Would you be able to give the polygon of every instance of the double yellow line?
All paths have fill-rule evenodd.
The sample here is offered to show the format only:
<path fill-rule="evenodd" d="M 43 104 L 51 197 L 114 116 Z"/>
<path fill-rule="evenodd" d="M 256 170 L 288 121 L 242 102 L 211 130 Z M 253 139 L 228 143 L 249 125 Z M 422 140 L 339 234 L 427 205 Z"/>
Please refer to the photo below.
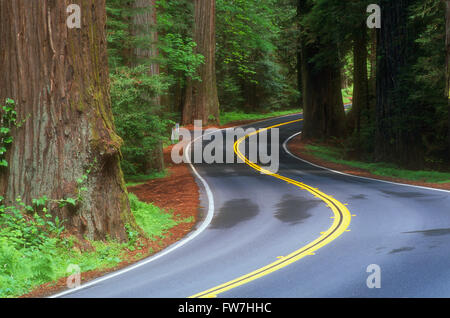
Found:
<path fill-rule="evenodd" d="M 263 168 L 252 162 L 242 154 L 239 148 L 242 143 L 248 138 L 264 131 L 302 121 L 302 119 L 300 119 L 264 128 L 240 138 L 234 145 L 234 151 L 247 165 L 260 172 L 281 180 L 298 187 L 309 192 L 316 197 L 324 201 L 334 214 L 332 226 L 326 231 L 321 233 L 320 237 L 303 247 L 286 256 L 280 258 L 276 261 L 250 273 L 218 286 L 192 296 L 189 298 L 213 298 L 222 293 L 248 283 L 276 271 L 305 257 L 310 255 L 314 255 L 315 251 L 330 243 L 341 235 L 346 232 L 350 224 L 352 216 L 346 206 L 331 196 L 322 192 L 317 189 L 292 179 L 271 172 Z"/>

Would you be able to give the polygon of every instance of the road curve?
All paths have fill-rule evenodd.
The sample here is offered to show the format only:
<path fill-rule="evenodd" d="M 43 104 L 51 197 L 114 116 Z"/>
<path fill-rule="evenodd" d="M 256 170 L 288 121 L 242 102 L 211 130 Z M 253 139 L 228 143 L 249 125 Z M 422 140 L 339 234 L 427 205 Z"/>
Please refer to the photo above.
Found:
<path fill-rule="evenodd" d="M 280 145 L 272 145 L 280 148 L 280 164 L 279 175 L 314 188 L 343 204 L 353 216 L 349 228 L 315 252 L 267 274 L 219 293 L 216 297 L 261 297 L 265 298 L 294 297 L 450 297 L 450 192 L 427 189 L 341 175 L 296 159 L 283 149 L 282 143 L 301 130 L 301 121 L 280 126 Z M 214 198 L 214 216 L 208 226 L 181 247 L 154 260 L 93 282 L 84 287 L 60 296 L 69 297 L 147 297 L 164 298 L 189 297 L 204 292 L 258 270 L 287 256 L 318 239 L 332 227 L 335 215 L 329 205 L 323 199 L 286 181 L 262 174 L 245 164 L 194 165 L 201 178 L 205 180 Z M 381 267 L 381 289 L 369 289 L 365 283 L 369 275 L 366 270 L 372 263 Z M 258 129 L 300 119 L 299 114 L 248 125 Z M 202 205 L 206 207 L 210 204 L 205 197 Z"/>

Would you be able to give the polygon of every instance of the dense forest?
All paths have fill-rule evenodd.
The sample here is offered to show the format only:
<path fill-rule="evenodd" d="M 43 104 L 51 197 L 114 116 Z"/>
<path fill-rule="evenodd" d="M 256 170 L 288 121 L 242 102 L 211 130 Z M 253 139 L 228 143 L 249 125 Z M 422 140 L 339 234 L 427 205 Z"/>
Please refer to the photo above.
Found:
<path fill-rule="evenodd" d="M 0 213 L 28 222 L 20 216 L 22 212 L 50 219 L 51 231 L 58 229 L 59 220 L 64 220 L 65 229 L 94 240 L 114 239 L 123 243 L 140 230 L 132 213 L 125 183 L 126 179 L 164 171 L 163 149 L 170 144 L 171 131 L 175 124 L 190 125 L 197 119 L 211 125 L 221 126 L 228 113 L 245 120 L 245 114 L 272 114 L 278 111 L 304 112 L 303 140 L 313 142 L 328 143 L 341 148 L 349 159 L 370 162 L 386 162 L 412 170 L 450 171 L 450 1 L 432 0 L 122 0 L 50 1 L 0 0 L 0 198 L 2 203 Z M 20 257 L 21 249 L 10 242 L 12 237 L 43 250 L 45 244 L 55 244 L 39 238 L 33 242 L 34 232 L 18 234 L 7 230 L 15 221 L 8 216 L 0 220 L 0 231 L 9 241 L 0 239 L 0 256 Z M 68 28 L 68 7 L 73 2 L 81 8 L 80 27 Z M 372 11 L 366 11 L 370 4 L 378 4 L 381 9 L 380 28 L 370 28 L 367 23 Z M 344 98 L 350 96 L 352 102 L 348 112 L 344 106 Z M 42 227 L 32 230 L 40 233 Z"/>

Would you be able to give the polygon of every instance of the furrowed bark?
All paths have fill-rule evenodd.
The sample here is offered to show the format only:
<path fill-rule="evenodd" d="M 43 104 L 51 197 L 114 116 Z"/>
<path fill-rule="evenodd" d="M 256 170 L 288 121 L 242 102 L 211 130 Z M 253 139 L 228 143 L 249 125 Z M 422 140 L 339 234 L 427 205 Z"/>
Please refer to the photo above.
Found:
<path fill-rule="evenodd" d="M 408 131 L 398 125 L 398 118 L 404 116 L 401 112 L 402 105 L 407 99 L 407 93 L 402 87 L 402 71 L 408 63 L 408 48 L 410 42 L 407 25 L 407 11 L 411 1 L 407 0 L 388 1 L 384 0 L 382 4 L 382 25 L 378 32 L 377 63 L 377 92 L 376 115 L 375 156 L 378 161 L 384 161 L 397 162 L 406 166 L 419 167 L 423 159 L 423 152 L 420 148 L 420 143 L 417 139 L 417 131 Z"/>
<path fill-rule="evenodd" d="M 301 30 L 300 41 L 300 47 L 301 75 L 304 116 L 302 138 L 307 139 L 327 139 L 330 137 L 342 137 L 345 133 L 345 114 L 341 89 L 341 73 L 337 51 L 337 46 L 333 43 L 321 43 L 320 39 L 316 39 L 312 41 L 305 39 L 304 31 Z M 320 65 L 316 62 L 312 60 L 316 55 L 324 51 L 336 54 L 330 58 L 328 63 Z M 308 13 L 312 7 L 312 3 L 304 0 L 298 2 L 298 9 L 300 13 L 300 18 Z"/>
<path fill-rule="evenodd" d="M 20 0 L 11 1 L 0 0 L 0 101 L 10 97 L 16 101 L 19 118 L 28 118 L 23 126 L 13 130 L 14 142 L 8 152 L 9 168 L 0 174 L 0 193 L 4 194 L 9 203 L 19 196 L 29 204 L 33 198 L 46 196 L 52 199 L 76 198 L 80 187 L 76 182 L 92 167 L 86 183 L 81 186 L 88 189 L 82 193 L 83 199 L 75 208 L 67 207 L 60 209 L 55 205 L 50 212 L 65 220 L 65 227 L 74 233 L 94 239 L 105 239 L 109 237 L 123 241 L 127 239 L 124 223 L 135 224 L 130 209 L 122 173 L 119 163 L 121 157 L 120 148 L 123 141 L 115 132 L 109 93 L 109 76 L 107 62 L 105 25 L 106 19 L 105 0 L 42 0 L 38 1 Z M 69 29 L 66 23 L 68 6 L 73 3 L 81 7 L 81 28 Z"/>
<path fill-rule="evenodd" d="M 158 42 L 157 19 L 156 0 L 135 0 L 133 4 L 135 9 L 140 9 L 141 11 L 133 17 L 134 35 L 145 37 L 148 42 L 149 42 L 146 47 L 138 47 L 134 49 L 134 56 L 135 64 L 145 63 L 149 65 L 149 76 L 160 76 L 160 70 L 159 63 L 156 61 L 159 55 L 157 43 Z M 161 141 L 159 141 L 152 151 L 149 152 L 145 165 L 145 173 L 148 174 L 155 170 L 160 171 L 164 170 L 163 145 Z M 148 104 L 142 107 L 154 107 L 157 109 L 156 113 L 160 113 L 161 101 L 160 95 L 145 99 L 148 100 Z"/>
<path fill-rule="evenodd" d="M 194 0 L 195 5 L 194 40 L 197 44 L 196 53 L 202 54 L 205 58 L 204 64 L 199 67 L 198 74 L 202 81 L 188 79 L 186 89 L 186 93 L 183 110 L 183 124 L 193 124 L 194 120 L 201 120 L 205 123 L 219 123 L 219 104 L 216 81 L 215 64 L 215 50 L 216 46 L 215 37 L 215 0 Z"/>

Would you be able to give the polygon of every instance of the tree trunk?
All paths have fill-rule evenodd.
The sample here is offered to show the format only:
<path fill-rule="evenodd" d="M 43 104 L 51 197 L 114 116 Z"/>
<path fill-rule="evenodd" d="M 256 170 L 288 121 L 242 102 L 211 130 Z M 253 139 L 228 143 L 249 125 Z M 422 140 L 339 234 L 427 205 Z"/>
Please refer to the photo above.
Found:
<path fill-rule="evenodd" d="M 149 76 L 160 76 L 160 68 L 157 59 L 159 54 L 157 44 L 158 40 L 157 23 L 157 19 L 156 0 L 134 0 L 134 8 L 140 10 L 133 18 L 134 35 L 144 38 L 146 43 L 145 47 L 138 47 L 134 49 L 135 60 L 135 64 L 138 65 L 142 63 L 149 65 Z M 160 171 L 164 170 L 163 147 L 162 142 L 158 141 L 154 148 L 148 154 L 147 162 L 145 164 L 145 173 L 148 174 L 155 170 Z M 154 107 L 157 113 L 161 114 L 161 99 L 160 95 L 145 99 L 150 103 L 147 105 L 141 105 L 144 107 Z"/>
<path fill-rule="evenodd" d="M 304 139 L 326 139 L 330 137 L 342 137 L 345 133 L 345 112 L 343 102 L 341 87 L 341 74 L 337 52 L 337 46 L 333 43 L 321 43 L 320 39 L 316 39 L 313 43 L 305 39 L 301 29 L 300 39 L 302 86 L 304 117 L 303 130 L 302 135 Z M 325 66 L 323 62 L 321 65 L 311 60 L 313 57 L 324 51 L 335 54 Z M 308 13 L 311 8 L 311 4 L 306 1 L 299 1 L 299 10 L 302 16 Z"/>
<path fill-rule="evenodd" d="M 352 105 L 352 111 L 353 115 L 355 132 L 359 135 L 361 127 L 362 114 L 368 112 L 369 104 L 369 88 L 367 66 L 367 60 L 368 56 L 367 47 L 367 27 L 364 22 L 354 35 L 354 46 L 353 50 L 354 60 L 354 85 Z"/>
<path fill-rule="evenodd" d="M 375 117 L 376 99 L 376 85 L 377 79 L 376 81 L 377 65 L 377 29 L 372 29 L 368 32 L 370 32 L 370 53 L 369 60 L 370 64 L 369 87 L 369 111 L 367 115 L 367 120 L 369 123 L 373 122 Z"/>
<path fill-rule="evenodd" d="M 0 174 L 0 193 L 5 194 L 6 200 L 11 203 L 18 195 L 29 204 L 33 198 L 45 196 L 55 200 L 65 198 L 76 198 L 81 187 L 87 188 L 82 193 L 83 200 L 75 207 L 54 208 L 50 211 L 65 221 L 66 228 L 79 235 L 86 235 L 92 239 L 105 239 L 109 237 L 123 241 L 127 239 L 124 223 L 135 224 L 130 209 L 120 164 L 122 138 L 116 136 L 109 95 L 109 78 L 107 60 L 105 26 L 106 17 L 105 0 L 65 1 L 42 0 L 38 1 L 16 0 L 0 2 L 0 101 L 10 98 L 16 100 L 19 119 L 28 118 L 23 126 L 13 130 L 14 141 L 8 152 L 9 170 Z M 81 7 L 81 28 L 69 29 L 66 24 L 67 6 L 75 2 Z M 80 186 L 76 181 L 87 174 L 87 181 Z M 91 166 L 91 172 L 86 174 Z"/>
<path fill-rule="evenodd" d="M 194 40 L 197 44 L 196 53 L 202 54 L 205 58 L 204 64 L 199 67 L 198 74 L 202 81 L 191 79 L 187 79 L 186 93 L 183 111 L 183 124 L 191 124 L 196 120 L 201 120 L 205 123 L 219 123 L 219 104 L 216 81 L 215 64 L 215 50 L 216 46 L 215 37 L 215 0 L 194 0 L 195 8 L 194 21 Z"/>
<path fill-rule="evenodd" d="M 408 34 L 407 21 L 407 11 L 411 0 L 399 0 L 393 1 L 383 0 L 382 5 L 382 24 L 378 34 L 378 41 L 377 86 L 375 153 L 377 161 L 384 161 L 397 162 L 403 165 L 417 168 L 422 163 L 423 153 L 420 148 L 421 141 L 418 137 L 419 131 L 410 127 L 401 127 L 401 121 L 405 122 L 405 116 L 410 116 L 402 111 L 409 95 L 402 82 L 402 71 L 406 68 L 408 61 L 408 48 L 412 39 Z"/>
<path fill-rule="evenodd" d="M 296 54 L 297 64 L 297 88 L 300 94 L 299 97 L 298 102 L 298 106 L 303 109 L 303 97 L 302 70 L 302 64 L 301 55 L 302 57 L 301 48 L 302 46 L 301 41 L 301 37 L 299 36 L 297 40 L 297 50 Z M 300 23 L 302 13 L 301 11 L 302 5 L 302 1 L 304 0 L 297 0 L 296 13 L 297 26 L 297 30 L 301 30 Z"/>
<path fill-rule="evenodd" d="M 446 12 L 446 89 L 448 108 L 448 150 L 449 156 L 448 156 L 450 159 L 450 0 L 446 0 L 445 2 Z"/>

